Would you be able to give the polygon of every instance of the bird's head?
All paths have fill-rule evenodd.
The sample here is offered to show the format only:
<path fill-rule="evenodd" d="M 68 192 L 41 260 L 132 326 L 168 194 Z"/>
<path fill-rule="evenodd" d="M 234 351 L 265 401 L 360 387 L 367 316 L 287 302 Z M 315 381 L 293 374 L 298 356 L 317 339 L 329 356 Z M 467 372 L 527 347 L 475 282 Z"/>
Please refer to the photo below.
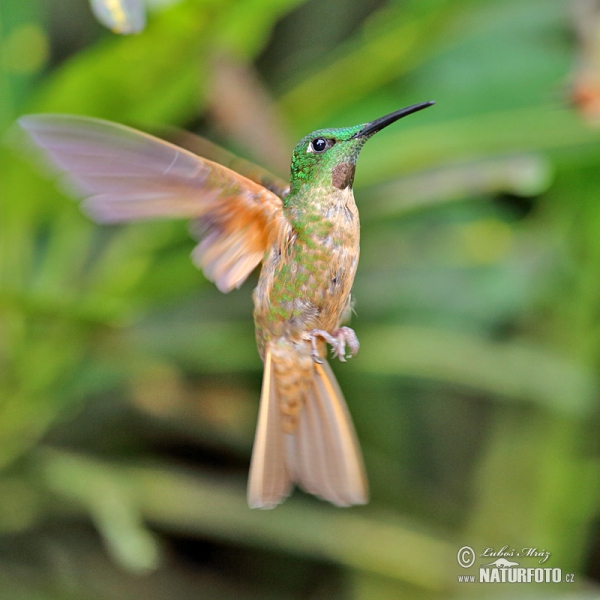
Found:
<path fill-rule="evenodd" d="M 430 106 L 434 103 L 430 101 L 417 104 L 401 109 L 368 123 L 344 128 L 318 130 L 306 136 L 298 143 L 293 152 L 291 166 L 291 186 L 289 198 L 299 191 L 303 186 L 308 185 L 326 188 L 330 186 L 341 190 L 352 186 L 357 158 L 365 142 L 377 132 L 401 118 Z"/>

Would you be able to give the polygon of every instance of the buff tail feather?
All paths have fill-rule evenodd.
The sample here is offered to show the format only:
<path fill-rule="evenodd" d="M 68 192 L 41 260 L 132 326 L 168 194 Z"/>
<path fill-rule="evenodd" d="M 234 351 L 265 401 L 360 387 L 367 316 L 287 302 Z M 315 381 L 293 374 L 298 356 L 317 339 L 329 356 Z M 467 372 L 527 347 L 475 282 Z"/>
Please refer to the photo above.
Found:
<path fill-rule="evenodd" d="M 250 469 L 248 492 L 248 502 L 251 508 L 271 508 L 282 502 L 291 492 L 292 484 L 296 483 L 307 492 L 340 506 L 364 504 L 368 501 L 368 486 L 363 460 L 353 424 L 340 388 L 328 363 L 314 364 L 313 378 L 308 389 L 296 428 L 293 433 L 284 433 L 280 411 L 270 349 L 267 348 L 258 422 Z"/>

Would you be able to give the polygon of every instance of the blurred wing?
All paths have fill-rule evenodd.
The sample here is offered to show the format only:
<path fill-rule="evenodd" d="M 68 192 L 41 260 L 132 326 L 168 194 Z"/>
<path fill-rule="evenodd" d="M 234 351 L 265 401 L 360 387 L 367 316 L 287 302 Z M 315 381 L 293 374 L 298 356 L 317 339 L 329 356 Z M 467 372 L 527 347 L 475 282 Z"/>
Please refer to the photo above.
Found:
<path fill-rule="evenodd" d="M 284 180 L 258 165 L 239 157 L 223 148 L 202 137 L 186 131 L 179 131 L 172 129 L 167 131 L 166 135 L 160 135 L 175 144 L 195 154 L 227 167 L 271 191 L 283 199 L 289 194 L 289 182 Z"/>
<path fill-rule="evenodd" d="M 19 123 L 59 169 L 76 195 L 84 198 L 84 210 L 98 222 L 119 222 L 166 217 L 192 218 L 198 222 L 201 240 L 191 256 L 195 262 L 223 293 L 240 286 L 250 273 L 261 261 L 272 240 L 282 233 L 288 224 L 283 215 L 281 198 L 257 183 L 221 165 L 154 137 L 124 126 L 91 118 L 62 115 L 33 115 L 20 118 Z"/>

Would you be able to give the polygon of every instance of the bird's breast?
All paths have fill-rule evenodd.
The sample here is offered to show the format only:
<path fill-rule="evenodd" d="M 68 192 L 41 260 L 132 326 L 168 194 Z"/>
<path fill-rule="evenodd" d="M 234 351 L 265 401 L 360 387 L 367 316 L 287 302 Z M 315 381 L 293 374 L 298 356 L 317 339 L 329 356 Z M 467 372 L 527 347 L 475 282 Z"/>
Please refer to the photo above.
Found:
<path fill-rule="evenodd" d="M 348 308 L 359 255 L 359 219 L 351 187 L 337 193 L 334 202 L 330 201 L 296 216 L 287 239 L 278 241 L 268 252 L 264 261 L 258 285 L 254 293 L 255 318 L 259 348 L 264 344 L 264 340 L 285 335 L 300 342 L 303 333 L 316 328 L 331 331 L 338 327 L 343 314 Z"/>

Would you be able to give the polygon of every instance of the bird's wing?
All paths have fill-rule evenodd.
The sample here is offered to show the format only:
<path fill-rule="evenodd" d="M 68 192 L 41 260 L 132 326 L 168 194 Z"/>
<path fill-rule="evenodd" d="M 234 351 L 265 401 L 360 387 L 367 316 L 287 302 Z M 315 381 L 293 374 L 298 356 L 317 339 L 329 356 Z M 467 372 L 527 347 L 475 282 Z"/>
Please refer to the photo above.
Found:
<path fill-rule="evenodd" d="M 229 168 L 271 191 L 283 199 L 289 194 L 289 183 L 266 169 L 250 161 L 239 157 L 218 145 L 201 136 L 189 132 L 172 128 L 159 132 L 160 137 L 165 139 L 186 150 Z"/>
<path fill-rule="evenodd" d="M 281 198 L 261 185 L 226 167 L 152 136 L 118 124 L 85 117 L 45 114 L 22 117 L 19 123 L 62 173 L 72 192 L 83 199 L 84 210 L 96 221 L 107 223 L 166 217 L 189 218 L 199 224 L 200 242 L 191 255 L 195 264 L 225 293 L 240 285 L 260 262 L 273 239 L 283 234 L 288 225 L 283 213 Z"/>

